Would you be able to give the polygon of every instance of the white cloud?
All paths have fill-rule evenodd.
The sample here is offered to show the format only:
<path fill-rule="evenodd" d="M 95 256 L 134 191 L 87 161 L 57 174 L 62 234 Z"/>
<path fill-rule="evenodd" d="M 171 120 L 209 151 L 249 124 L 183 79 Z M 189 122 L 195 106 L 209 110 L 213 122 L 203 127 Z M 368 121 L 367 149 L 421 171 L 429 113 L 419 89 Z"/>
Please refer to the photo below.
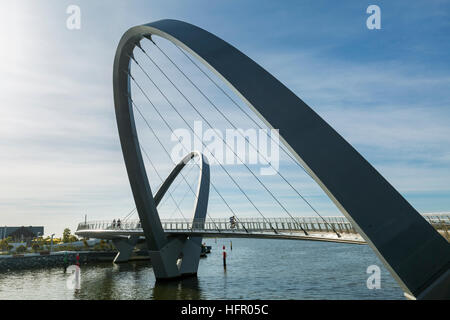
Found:
<path fill-rule="evenodd" d="M 100 11 L 101 5 L 90 5 L 86 2 L 81 7 L 84 17 L 92 17 L 83 22 L 81 33 L 71 33 L 65 29 L 65 7 L 59 3 L 55 9 L 50 9 L 50 5 L 27 7 L 18 20 L 34 26 L 27 34 L 28 41 L 16 41 L 15 48 L 20 54 L 0 59 L 1 78 L 0 86 L 0 224 L 45 224 L 48 232 L 60 234 L 65 226 L 74 227 L 86 212 L 95 219 L 121 217 L 134 206 L 123 161 L 115 122 L 112 95 L 112 65 L 115 48 L 121 35 L 128 26 L 152 19 L 145 10 L 128 14 L 123 13 L 128 4 L 118 4 L 119 10 Z M 309 104 L 359 150 L 365 157 L 404 194 L 425 195 L 434 192 L 449 192 L 450 132 L 449 94 L 450 76 L 444 73 L 431 74 L 419 71 L 413 73 L 406 64 L 396 61 L 380 64 L 363 64 L 353 61 L 343 61 L 324 56 L 315 49 L 308 52 L 277 52 L 272 46 L 270 54 L 261 53 L 256 56 L 257 60 Z M 246 200 L 239 196 L 223 172 L 213 167 L 215 184 L 244 215 L 257 215 Z M 294 177 L 295 184 L 324 212 L 332 212 L 332 208 L 319 189 L 309 180 Z M 148 148 L 161 171 L 161 176 L 166 176 L 172 165 L 141 122 L 140 135 L 149 144 Z M 240 168 L 232 168 L 264 209 L 271 214 L 274 204 L 269 197 L 263 197 L 245 171 Z M 271 184 L 292 207 L 300 211 L 304 209 L 300 204 L 296 207 L 288 188 L 276 180 L 270 180 Z M 155 115 L 152 123 L 169 143 L 170 133 Z M 220 199 L 211 192 L 217 209 L 214 215 L 229 214 Z M 237 113 L 231 116 L 238 127 L 247 128 L 247 121 Z M 100 23 L 91 18 L 97 14 L 109 15 L 111 21 Z M 165 113 L 172 123 L 177 117 L 166 105 Z M 147 166 L 152 186 L 159 182 L 152 170 Z M 192 97 L 205 111 L 211 109 L 197 96 Z M 217 128 L 226 128 L 227 124 L 215 116 Z M 190 109 L 178 96 L 174 100 L 177 105 L 184 104 L 184 110 Z M 191 124 L 195 117 L 190 110 L 186 115 Z M 288 175 L 294 171 L 286 166 L 280 169 Z M 156 9 L 151 12 L 154 17 L 164 16 Z M 229 111 L 226 99 L 220 98 L 221 104 Z M 178 119 L 175 128 L 185 127 Z M 171 6 L 166 12 L 177 12 L 176 8 Z M 156 101 L 164 106 L 160 96 Z"/>

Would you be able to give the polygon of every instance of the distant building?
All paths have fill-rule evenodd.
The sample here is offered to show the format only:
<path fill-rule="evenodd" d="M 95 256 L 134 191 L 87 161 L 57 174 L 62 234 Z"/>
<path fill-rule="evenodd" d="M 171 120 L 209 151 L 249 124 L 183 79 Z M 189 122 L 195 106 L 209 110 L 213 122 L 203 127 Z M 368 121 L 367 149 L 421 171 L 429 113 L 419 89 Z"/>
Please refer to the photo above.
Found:
<path fill-rule="evenodd" d="M 25 241 L 30 240 L 36 237 L 43 236 L 44 234 L 44 227 L 42 226 L 30 226 L 26 227 L 22 226 L 18 227 L 13 227 L 3 226 L 5 227 L 0 227 L 0 239 L 4 239 L 5 238 L 10 237 L 15 241 Z"/>

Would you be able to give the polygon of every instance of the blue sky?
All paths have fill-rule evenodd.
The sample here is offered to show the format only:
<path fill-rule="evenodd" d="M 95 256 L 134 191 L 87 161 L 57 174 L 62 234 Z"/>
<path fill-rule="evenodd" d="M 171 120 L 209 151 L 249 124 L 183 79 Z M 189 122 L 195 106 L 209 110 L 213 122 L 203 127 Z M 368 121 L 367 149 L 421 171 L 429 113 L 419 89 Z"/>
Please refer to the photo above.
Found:
<path fill-rule="evenodd" d="M 89 219 L 119 218 L 134 207 L 122 157 L 115 122 L 112 95 L 112 64 L 116 46 L 122 34 L 131 26 L 166 18 L 180 19 L 197 25 L 212 32 L 234 45 L 269 71 L 306 102 L 354 146 L 421 212 L 450 211 L 450 45 L 450 5 L 445 1 L 347 1 L 343 2 L 321 1 L 62 1 L 18 1 L 0 4 L 0 34 L 5 45 L 0 54 L 1 85 L 0 90 L 0 225 L 46 225 L 46 232 L 60 234 L 66 225 L 73 229 L 87 212 Z M 281 168 L 324 214 L 340 214 L 314 184 L 286 163 Z M 227 183 L 223 173 L 214 168 L 216 183 L 245 216 L 257 216 Z M 274 205 L 247 181 L 242 167 L 234 167 L 229 170 L 237 175 L 269 216 L 277 215 Z M 299 215 L 310 214 L 276 179 L 267 178 L 290 208 Z M 81 30 L 68 30 L 66 9 L 71 3 L 81 7 Z M 366 9 L 371 3 L 381 7 L 381 30 L 368 30 Z M 229 216 L 213 194 L 209 211 L 212 216 Z M 171 168 L 158 153 L 155 158 L 164 177 Z M 152 185 L 157 185 L 156 177 L 148 169 Z M 156 150 L 157 146 L 149 139 L 147 149 Z M 228 106 L 230 117 L 238 117 Z M 161 131 L 169 141 L 169 132 Z"/>

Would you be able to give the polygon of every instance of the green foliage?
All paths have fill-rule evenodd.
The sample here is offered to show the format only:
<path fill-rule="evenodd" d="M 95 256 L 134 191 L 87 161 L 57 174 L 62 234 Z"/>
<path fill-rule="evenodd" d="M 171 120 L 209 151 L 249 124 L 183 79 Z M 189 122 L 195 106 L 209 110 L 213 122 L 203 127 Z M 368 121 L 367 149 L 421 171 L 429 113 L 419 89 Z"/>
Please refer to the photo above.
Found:
<path fill-rule="evenodd" d="M 99 245 L 100 249 L 104 250 L 108 248 L 107 243 L 102 239 L 101 241 L 100 239 Z"/>
<path fill-rule="evenodd" d="M 12 242 L 12 238 L 10 237 L 8 237 L 0 241 L 0 251 L 9 251 L 14 247 L 8 243 Z"/>
<path fill-rule="evenodd" d="M 65 228 L 63 232 L 63 235 L 62 240 L 65 244 L 66 243 L 70 242 L 71 232 L 72 231 L 68 228 Z"/>
<path fill-rule="evenodd" d="M 76 236 L 71 234 L 71 230 L 69 228 L 65 228 L 63 232 L 62 242 L 67 243 L 79 241 L 79 240 Z"/>
<path fill-rule="evenodd" d="M 17 252 L 15 253 L 24 253 L 28 250 L 27 249 L 24 245 L 21 245 L 17 247 L 15 251 Z"/>
<path fill-rule="evenodd" d="M 3 239 L 5 240 L 1 240 L 0 243 L 0 250 L 5 251 L 9 250 L 8 249 L 9 244 L 7 240 L 8 239 Z"/>
<path fill-rule="evenodd" d="M 56 247 L 53 248 L 53 251 L 77 251 L 80 249 L 78 248 L 77 248 L 70 244 L 66 244 L 68 245 L 60 245 Z"/>
<path fill-rule="evenodd" d="M 107 242 L 104 240 L 100 240 L 100 242 L 98 244 L 94 245 L 93 249 L 97 251 L 108 251 L 112 250 L 112 245 Z"/>
<path fill-rule="evenodd" d="M 84 239 L 82 240 L 85 248 L 89 248 L 89 245 L 86 239 Z"/>
<path fill-rule="evenodd" d="M 32 250 L 35 252 L 39 251 L 40 247 L 40 246 L 39 244 L 35 242 L 35 243 L 32 244 Z"/>

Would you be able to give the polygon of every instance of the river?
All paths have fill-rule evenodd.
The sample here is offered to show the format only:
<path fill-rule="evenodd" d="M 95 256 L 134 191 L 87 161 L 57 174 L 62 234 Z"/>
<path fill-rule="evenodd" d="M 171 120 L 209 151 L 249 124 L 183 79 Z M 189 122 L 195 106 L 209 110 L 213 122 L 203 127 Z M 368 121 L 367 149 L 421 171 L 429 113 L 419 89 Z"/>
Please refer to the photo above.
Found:
<path fill-rule="evenodd" d="M 151 264 L 145 261 L 138 261 L 117 265 L 110 263 L 98 263 L 81 266 L 81 286 L 79 290 L 69 289 L 66 283 L 70 275 L 60 268 L 6 272 L 0 273 L 0 299 L 196 299 L 404 299 L 402 290 L 385 268 L 369 246 L 334 243 L 288 240 L 230 239 L 205 239 L 206 244 L 212 246 L 212 252 L 205 258 L 201 259 L 197 278 L 191 278 L 180 281 L 165 283 L 156 283 Z M 367 280 L 371 274 L 367 274 L 367 268 L 372 265 L 380 266 L 380 289 L 368 289 Z M 227 257 L 227 269 L 223 268 L 222 245 L 226 245 Z M 232 251 L 229 245 L 232 240 Z"/>

